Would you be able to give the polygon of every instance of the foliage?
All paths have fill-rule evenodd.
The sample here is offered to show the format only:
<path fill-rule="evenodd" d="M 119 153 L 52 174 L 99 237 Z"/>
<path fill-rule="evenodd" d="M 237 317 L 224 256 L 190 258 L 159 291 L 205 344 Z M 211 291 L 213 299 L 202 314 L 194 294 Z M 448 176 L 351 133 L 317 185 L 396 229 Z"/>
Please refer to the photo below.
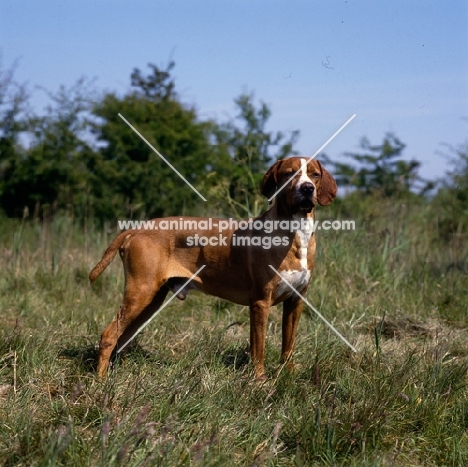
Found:
<path fill-rule="evenodd" d="M 7 215 L 17 217 L 28 213 L 45 217 L 61 212 L 82 219 L 94 217 L 101 222 L 117 218 L 147 218 L 171 215 L 200 214 L 207 209 L 198 197 L 121 117 L 127 121 L 197 189 L 217 201 L 207 210 L 212 214 L 217 211 L 221 215 L 244 215 L 256 212 L 263 203 L 258 191 L 262 176 L 271 161 L 291 155 L 298 132 L 294 132 L 287 138 L 282 132 L 268 132 L 265 127 L 272 112 L 263 101 L 257 109 L 252 95 L 241 95 L 235 102 L 238 113 L 235 122 L 204 121 L 199 118 L 194 107 L 183 104 L 175 90 L 175 83 L 171 73 L 175 63 L 170 62 L 165 69 L 149 64 L 150 72 L 147 76 L 137 68 L 131 74 L 132 89 L 122 96 L 110 91 L 97 98 L 90 82 L 82 79 L 69 89 L 61 87 L 56 94 L 48 93 L 51 101 L 44 115 L 22 115 L 23 94 L 11 94 L 12 74 L 6 74 L 1 92 L 13 95 L 1 116 L 3 120 L 3 136 L 0 142 L 2 161 L 0 165 L 0 204 Z M 26 132 L 28 145 L 19 144 L 19 131 Z"/>
<path fill-rule="evenodd" d="M 200 188 L 206 175 L 213 156 L 207 135 L 210 125 L 198 120 L 195 110 L 180 103 L 174 90 L 174 83 L 169 72 L 174 64 L 170 63 L 165 71 L 151 64 L 152 74 L 146 77 L 137 69 L 132 74 L 132 91 L 120 99 L 115 93 L 107 93 L 92 111 L 100 119 L 93 129 L 101 147 L 89 167 L 92 178 L 94 204 L 92 210 L 98 218 L 127 217 L 151 217 L 167 215 L 179 215 L 192 211 L 199 203 L 199 198 L 145 142 L 120 118 L 119 113 L 143 135 L 145 139 L 172 163 L 179 172 L 194 186 Z"/>
<path fill-rule="evenodd" d="M 448 241 L 457 242 L 461 235 L 468 230 L 468 142 L 457 146 L 448 146 L 450 161 L 452 168 L 440 182 L 441 186 L 434 201 L 439 205 L 438 226 L 441 235 Z"/>
<path fill-rule="evenodd" d="M 361 153 L 347 153 L 346 156 L 352 159 L 357 165 L 338 162 L 331 162 L 339 185 L 350 188 L 366 195 L 377 194 L 384 197 L 401 196 L 408 195 L 412 189 L 416 189 L 422 194 L 433 188 L 434 184 L 425 182 L 418 176 L 418 170 L 421 162 L 413 159 L 408 161 L 401 159 L 405 145 L 393 133 L 387 133 L 381 145 L 372 145 L 367 138 L 362 138 L 360 143 Z M 423 186 L 418 188 L 417 184 L 422 182 Z"/>
<path fill-rule="evenodd" d="M 465 143 L 455 148 L 453 147 L 449 147 L 453 155 L 451 159 L 453 170 L 448 173 L 448 181 L 444 181 L 444 187 L 456 190 L 458 191 L 460 201 L 466 206 L 468 204 L 468 142 Z"/>
<path fill-rule="evenodd" d="M 218 157 L 212 167 L 213 171 L 208 181 L 217 180 L 211 189 L 211 193 L 218 199 L 218 210 L 225 215 L 240 217 L 257 215 L 265 203 L 259 193 L 259 189 L 264 174 L 270 165 L 275 161 L 297 153 L 292 149 L 298 138 L 299 134 L 296 130 L 287 136 L 282 132 L 269 132 L 266 128 L 271 112 L 267 105 L 261 101 L 259 107 L 255 106 L 254 95 L 244 93 L 235 100 L 237 112 L 235 121 L 229 121 L 213 127 L 213 138 Z M 235 122 L 241 122 L 240 126 Z"/>
<path fill-rule="evenodd" d="M 201 120 L 194 107 L 183 103 L 177 93 L 173 75 L 174 62 L 170 62 L 165 68 L 150 64 L 148 75 L 136 68 L 131 74 L 131 89 L 122 96 L 112 91 L 97 96 L 92 82 L 82 79 L 70 88 L 61 87 L 57 93 L 49 93 L 50 104 L 43 115 L 34 114 L 27 107 L 29 96 L 25 87 L 14 82 L 14 68 L 0 71 L 0 207 L 8 216 L 21 217 L 28 214 L 44 218 L 63 213 L 81 219 L 97 218 L 100 223 L 117 218 L 148 218 L 167 215 L 204 214 L 241 217 L 255 215 L 262 210 L 265 202 L 258 191 L 264 172 L 273 161 L 295 154 L 294 146 L 299 132 L 286 133 L 267 129 L 272 110 L 261 100 L 257 105 L 253 93 L 244 93 L 235 99 L 236 117 L 223 122 Z M 418 174 L 419 161 L 402 159 L 405 146 L 393 133 L 387 133 L 381 144 L 373 145 L 364 137 L 361 142 L 361 151 L 347 154 L 352 163 L 333 162 L 323 157 L 326 166 L 337 178 L 342 196 L 331 208 L 345 213 L 372 212 L 366 205 L 374 205 L 379 198 L 405 199 L 420 204 L 422 197 L 436 184 L 421 179 Z M 454 169 L 442 184 L 437 197 L 440 204 L 440 234 L 448 238 L 467 228 L 466 146 L 449 149 L 454 155 Z M 205 204 L 122 119 L 119 114 L 132 124 L 176 169 L 211 202 Z"/>
<path fill-rule="evenodd" d="M 86 216 L 87 197 L 89 176 L 86 163 L 94 151 L 87 141 L 88 113 L 90 108 L 89 83 L 82 79 L 69 89 L 62 86 L 56 95 L 49 94 L 52 104 L 47 107 L 45 116 L 33 116 L 24 121 L 30 141 L 29 149 L 22 149 L 10 158 L 8 167 L 4 172 L 5 179 L 1 196 L 1 203 L 6 213 L 11 216 L 20 216 L 24 209 L 36 216 L 53 215 L 61 208 L 66 208 L 68 213 L 80 217 Z"/>
<path fill-rule="evenodd" d="M 25 85 L 18 85 L 14 80 L 15 64 L 10 70 L 5 70 L 0 62 L 0 202 L 3 206 L 3 194 L 14 166 L 18 164 L 24 156 L 24 151 L 20 144 L 20 135 L 24 129 L 24 118 L 28 97 L 27 91 Z"/>

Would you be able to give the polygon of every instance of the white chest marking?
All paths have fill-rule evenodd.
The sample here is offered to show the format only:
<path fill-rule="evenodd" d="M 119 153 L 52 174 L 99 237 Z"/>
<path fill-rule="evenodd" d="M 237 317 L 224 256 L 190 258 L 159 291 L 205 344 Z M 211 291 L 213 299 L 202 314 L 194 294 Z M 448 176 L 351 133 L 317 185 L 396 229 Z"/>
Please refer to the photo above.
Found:
<path fill-rule="evenodd" d="M 309 242 L 313 232 L 313 218 L 303 219 L 297 215 L 293 215 L 293 218 L 301 223 L 301 228 L 296 233 L 296 239 L 299 239 L 300 246 L 299 250 L 300 256 L 300 269 L 296 270 L 285 270 L 280 272 L 281 276 L 286 280 L 280 282 L 278 285 L 277 295 L 280 296 L 286 292 L 290 295 L 293 293 L 289 285 L 285 282 L 286 281 L 297 290 L 300 292 L 306 287 L 310 279 L 311 274 L 308 268 L 307 255 Z"/>
<path fill-rule="evenodd" d="M 285 271 L 281 271 L 281 275 L 286 281 L 282 281 L 278 284 L 277 293 L 278 297 L 286 293 L 290 297 L 293 293 L 290 286 L 291 286 L 299 292 L 301 292 L 307 285 L 310 279 L 310 271 L 306 269 L 301 270 Z"/>
<path fill-rule="evenodd" d="M 307 269 L 307 254 L 309 242 L 313 233 L 314 227 L 314 221 L 313 217 L 304 219 L 296 214 L 293 215 L 293 219 L 299 221 L 301 225 L 300 229 L 296 231 L 296 239 L 299 239 L 300 247 L 300 260 L 302 269 Z"/>

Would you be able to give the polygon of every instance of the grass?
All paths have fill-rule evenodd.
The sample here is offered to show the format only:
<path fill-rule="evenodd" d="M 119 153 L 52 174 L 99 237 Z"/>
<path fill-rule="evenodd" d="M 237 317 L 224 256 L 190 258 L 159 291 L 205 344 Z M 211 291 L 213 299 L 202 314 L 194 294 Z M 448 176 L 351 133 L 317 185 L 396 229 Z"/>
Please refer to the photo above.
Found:
<path fill-rule="evenodd" d="M 214 466 L 221 465 L 272 466 L 459 466 L 468 463 L 468 416 L 467 379 L 468 357 L 466 318 L 468 307 L 467 234 L 442 235 L 430 204 L 403 206 L 396 203 L 375 206 L 356 220 L 356 232 L 318 232 L 317 265 L 307 297 L 359 351 L 355 354 L 308 309 L 301 320 L 295 359 L 296 371 L 291 374 L 278 363 L 281 343 L 281 309 L 272 308 L 268 333 L 266 369 L 269 377 L 264 384 L 253 383 L 247 356 L 249 330 L 247 309 L 213 298 L 191 293 L 185 302 L 174 301 L 146 329 L 129 351 L 114 363 L 114 370 L 104 383 L 94 375 L 99 335 L 118 309 L 124 279 L 118 258 L 93 287 L 89 287 L 86 276 L 112 238 L 113 233 L 75 225 L 70 219 L 59 218 L 48 224 L 3 220 L 0 233 L 0 464 L 6 466 Z M 331 212 L 322 209 L 323 219 Z"/>

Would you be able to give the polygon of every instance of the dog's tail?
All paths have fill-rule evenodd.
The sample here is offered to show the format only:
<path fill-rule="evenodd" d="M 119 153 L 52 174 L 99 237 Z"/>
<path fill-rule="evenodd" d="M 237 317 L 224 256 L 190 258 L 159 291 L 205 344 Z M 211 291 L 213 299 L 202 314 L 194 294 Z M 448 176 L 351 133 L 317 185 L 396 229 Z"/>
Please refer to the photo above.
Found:
<path fill-rule="evenodd" d="M 106 250 L 101 259 L 94 267 L 91 271 L 89 275 L 89 279 L 91 284 L 97 279 L 104 270 L 113 260 L 117 252 L 124 242 L 127 237 L 132 234 L 132 231 L 127 230 L 119 234 L 112 242 Z"/>

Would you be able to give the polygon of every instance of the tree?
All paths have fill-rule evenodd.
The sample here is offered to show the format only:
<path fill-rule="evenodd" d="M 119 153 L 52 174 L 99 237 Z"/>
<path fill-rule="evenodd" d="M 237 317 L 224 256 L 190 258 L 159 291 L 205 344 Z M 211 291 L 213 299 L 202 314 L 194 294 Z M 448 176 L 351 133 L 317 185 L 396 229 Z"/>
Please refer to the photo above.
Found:
<path fill-rule="evenodd" d="M 18 216 L 26 208 L 37 215 L 51 215 L 60 210 L 65 210 L 69 213 L 81 217 L 86 215 L 86 198 L 88 178 L 87 161 L 93 152 L 90 145 L 87 141 L 88 113 L 90 106 L 88 83 L 83 78 L 69 89 L 62 86 L 56 94 L 48 93 L 52 103 L 47 107 L 45 116 L 32 116 L 27 121 L 29 149 L 19 148 L 6 169 L 1 198 L 2 207 L 9 216 Z"/>
<path fill-rule="evenodd" d="M 90 83 L 82 79 L 69 89 L 61 87 L 56 94 L 48 93 L 51 102 L 44 115 L 22 116 L 22 105 L 27 101 L 23 94 L 14 94 L 6 106 L 4 97 L 10 90 L 11 78 L 0 80 L 0 117 L 4 124 L 0 136 L 0 203 L 9 216 L 20 216 L 25 208 L 39 217 L 64 212 L 79 218 L 94 217 L 101 221 L 119 218 L 147 218 L 173 215 L 213 213 L 216 208 L 221 215 L 244 215 L 255 213 L 263 203 L 259 193 L 262 176 L 272 161 L 292 154 L 297 131 L 286 137 L 282 132 L 268 132 L 265 127 L 272 113 L 263 101 L 256 108 L 251 94 L 243 94 L 235 101 L 238 111 L 236 120 L 223 123 L 200 120 L 194 108 L 181 102 L 175 90 L 175 83 L 171 73 L 175 63 L 171 62 L 164 69 L 150 63 L 148 76 L 136 68 L 131 75 L 131 90 L 122 96 L 110 91 L 97 98 L 93 95 Z M 186 179 L 209 199 L 209 203 L 203 204 L 196 193 L 120 118 L 119 113 L 152 145 L 159 150 Z M 28 147 L 23 147 L 18 136 L 20 131 L 27 133 Z"/>
<path fill-rule="evenodd" d="M 94 130 L 101 147 L 99 153 L 89 166 L 92 178 L 93 195 L 96 200 L 93 209 L 97 216 L 106 218 L 119 217 L 150 217 L 182 214 L 194 210 L 201 200 L 118 115 L 119 113 L 127 120 L 197 188 L 202 186 L 212 161 L 212 152 L 208 134 L 212 125 L 198 121 L 195 109 L 182 104 L 174 90 L 175 86 L 169 71 L 175 66 L 172 61 L 165 70 L 150 64 L 151 74 L 145 77 L 139 69 L 135 69 L 131 75 L 132 91 L 120 99 L 115 93 L 107 93 L 95 107 L 93 113 L 100 119 Z"/>
<path fill-rule="evenodd" d="M 218 206 L 221 211 L 238 217 L 257 214 L 264 202 L 259 193 L 259 189 L 263 175 L 272 162 L 286 157 L 295 153 L 293 147 L 299 136 L 299 131 L 294 131 L 287 137 L 283 132 L 269 132 L 265 129 L 272 112 L 265 103 L 261 101 L 258 108 L 254 105 L 254 94 L 242 94 L 234 101 L 237 109 L 236 121 L 230 121 L 218 125 L 213 128 L 213 137 L 218 155 L 217 162 L 213 167 L 217 182 L 212 185 L 211 190 L 219 199 Z"/>
<path fill-rule="evenodd" d="M 413 189 L 418 190 L 421 194 L 433 188 L 434 184 L 423 180 L 417 173 L 421 163 L 414 159 L 408 161 L 401 159 L 405 145 L 393 133 L 387 133 L 381 145 L 372 145 L 366 137 L 360 141 L 361 153 L 346 153 L 345 155 L 353 160 L 358 165 L 334 162 L 327 159 L 327 163 L 333 165 L 335 175 L 340 186 L 346 186 L 365 194 L 378 194 L 385 197 L 389 197 L 406 195 Z M 422 187 L 417 185 L 423 183 Z"/>
<path fill-rule="evenodd" d="M 437 207 L 439 231 L 441 235 L 447 239 L 452 239 L 457 233 L 461 236 L 464 230 L 465 236 L 468 228 L 468 140 L 464 143 L 457 146 L 448 145 L 449 157 L 449 161 L 452 168 L 440 182 L 440 188 L 434 200 Z"/>
<path fill-rule="evenodd" d="M 25 113 L 28 96 L 25 85 L 19 85 L 14 80 L 15 64 L 8 70 L 4 70 L 0 62 L 0 204 L 4 211 L 8 213 L 10 205 L 5 197 L 5 193 L 11 173 L 24 156 L 23 151 L 19 140 L 21 132 L 25 130 Z"/>
<path fill-rule="evenodd" d="M 449 149 L 452 155 L 450 162 L 453 168 L 452 170 L 447 173 L 447 177 L 442 182 L 443 187 L 457 191 L 459 201 L 460 200 L 468 209 L 468 141 L 456 147 L 449 146 Z"/>

